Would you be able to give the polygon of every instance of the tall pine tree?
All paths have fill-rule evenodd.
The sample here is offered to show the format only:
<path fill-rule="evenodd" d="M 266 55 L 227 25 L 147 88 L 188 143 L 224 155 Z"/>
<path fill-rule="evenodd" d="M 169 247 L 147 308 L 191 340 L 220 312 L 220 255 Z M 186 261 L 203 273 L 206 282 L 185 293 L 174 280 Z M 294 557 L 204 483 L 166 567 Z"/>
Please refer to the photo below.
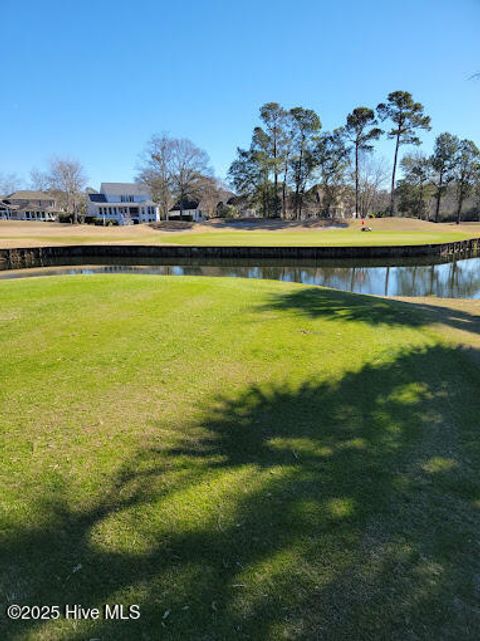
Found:
<path fill-rule="evenodd" d="M 392 125 L 391 129 L 387 132 L 389 138 L 395 140 L 395 148 L 391 182 L 390 209 L 390 215 L 393 216 L 395 212 L 395 187 L 396 173 L 398 162 L 398 158 L 400 147 L 406 145 L 420 145 L 421 141 L 417 134 L 418 130 L 430 130 L 430 117 L 425 115 L 423 106 L 420 102 L 415 102 L 411 94 L 405 91 L 394 91 L 389 94 L 385 103 L 380 103 L 377 107 L 377 112 L 380 120 L 384 121 L 389 120 Z"/>

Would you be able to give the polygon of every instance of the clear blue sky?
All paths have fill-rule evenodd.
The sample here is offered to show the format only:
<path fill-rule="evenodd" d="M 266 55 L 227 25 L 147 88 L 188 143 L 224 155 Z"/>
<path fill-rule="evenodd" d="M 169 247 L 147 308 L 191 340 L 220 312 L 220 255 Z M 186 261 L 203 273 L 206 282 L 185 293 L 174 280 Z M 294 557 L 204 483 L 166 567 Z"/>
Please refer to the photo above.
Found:
<path fill-rule="evenodd" d="M 480 68 L 480 0 L 403 0 L 397 3 L 384 0 L 287 0 L 206 0 L 175 2 L 160 0 L 41 0 L 0 0 L 0 64 L 2 87 L 0 106 L 0 174 L 16 173 L 27 180 L 31 167 L 43 168 L 52 154 L 77 157 L 85 166 L 91 186 L 98 188 L 100 181 L 130 181 L 134 176 L 138 154 L 152 133 L 165 131 L 177 136 L 188 137 L 208 152 L 217 174 L 224 176 L 238 146 L 247 146 L 261 103 L 276 100 L 287 107 L 301 105 L 317 110 L 326 129 L 339 126 L 352 108 L 359 105 L 374 106 L 393 90 L 408 89 L 432 117 L 433 132 L 424 136 L 426 150 L 430 149 L 434 135 L 447 130 L 480 143 L 480 82 L 467 79 Z M 391 142 L 381 142 L 380 154 L 390 156 Z"/>

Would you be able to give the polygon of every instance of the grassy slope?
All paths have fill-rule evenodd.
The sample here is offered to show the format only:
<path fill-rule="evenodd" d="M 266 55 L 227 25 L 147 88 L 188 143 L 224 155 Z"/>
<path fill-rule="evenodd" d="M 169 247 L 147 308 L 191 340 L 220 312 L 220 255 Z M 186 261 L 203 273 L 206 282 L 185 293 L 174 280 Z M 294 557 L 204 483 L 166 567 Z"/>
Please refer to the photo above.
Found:
<path fill-rule="evenodd" d="M 452 345 L 460 326 L 463 345 L 478 328 L 479 308 L 437 311 L 429 302 L 419 306 L 285 283 L 221 279 L 126 276 L 94 276 L 0 282 L 0 452 L 0 603 L 141 603 L 140 622 L 56 622 L 0 624 L 0 638 L 13 641 L 156 640 L 390 639 L 479 639 L 480 629 L 478 602 L 480 500 L 478 422 L 480 407 L 478 370 L 473 360 Z M 448 325 L 448 337 L 437 326 L 439 319 Z"/>
<path fill-rule="evenodd" d="M 341 229 L 318 231 L 295 231 L 289 232 L 234 231 L 210 233 L 187 233 L 166 235 L 162 242 L 191 245 L 218 245 L 222 246 L 239 245 L 264 246 L 355 246 L 359 245 L 372 246 L 397 245 L 414 245 L 449 242 L 464 240 L 470 237 L 466 232 L 452 230 L 446 231 L 431 230 L 423 231 L 414 230 L 408 231 L 385 230 L 375 231 L 371 233 L 363 233 L 356 229 Z"/>
<path fill-rule="evenodd" d="M 369 223 L 375 230 L 371 233 L 360 233 L 360 221 L 350 221 L 347 227 L 332 229 L 317 227 L 306 227 L 298 224 L 282 227 L 285 223 L 272 221 L 258 221 L 250 230 L 238 229 L 238 225 L 211 223 L 204 225 L 196 225 L 190 230 L 179 232 L 169 232 L 155 230 L 146 225 L 110 228 L 23 222 L 19 223 L 0 221 L 0 247 L 22 247 L 43 245 L 111 243 L 116 244 L 163 244 L 168 243 L 202 245 L 376 245 L 391 245 L 437 243 L 453 241 L 480 236 L 480 224 L 466 224 L 458 226 L 451 224 L 436 224 L 410 219 L 402 219 L 394 218 L 377 220 Z"/>

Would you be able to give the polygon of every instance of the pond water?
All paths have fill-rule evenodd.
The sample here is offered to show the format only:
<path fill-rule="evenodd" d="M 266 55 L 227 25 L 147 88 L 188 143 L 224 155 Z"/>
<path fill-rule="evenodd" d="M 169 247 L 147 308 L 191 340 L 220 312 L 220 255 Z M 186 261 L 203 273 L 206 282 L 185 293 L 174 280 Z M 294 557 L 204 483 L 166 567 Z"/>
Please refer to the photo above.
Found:
<path fill-rule="evenodd" d="M 192 261 L 175 259 L 171 264 L 164 260 L 161 264 L 145 261 L 140 265 L 137 258 L 134 264 L 127 264 L 123 258 L 120 264 L 112 260 L 107 264 L 94 264 L 93 260 L 87 264 L 52 265 L 48 267 L 0 271 L 0 279 L 9 279 L 44 276 L 109 273 L 131 273 L 136 274 L 222 276 L 277 280 L 314 285 L 320 285 L 358 293 L 388 296 L 424 296 L 480 298 L 480 257 L 444 260 L 416 259 L 395 264 L 384 261 L 319 261 L 280 261 L 212 260 Z"/>

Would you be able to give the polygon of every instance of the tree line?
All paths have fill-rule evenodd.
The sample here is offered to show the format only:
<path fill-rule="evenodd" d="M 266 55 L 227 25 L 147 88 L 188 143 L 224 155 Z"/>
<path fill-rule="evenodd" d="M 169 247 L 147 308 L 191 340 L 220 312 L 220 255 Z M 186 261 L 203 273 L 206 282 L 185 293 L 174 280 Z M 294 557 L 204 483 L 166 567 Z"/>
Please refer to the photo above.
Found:
<path fill-rule="evenodd" d="M 430 201 L 433 200 L 435 205 L 434 220 L 439 221 L 442 201 L 452 185 L 456 202 L 455 220 L 460 223 L 465 201 L 474 192 L 477 196 L 477 200 L 480 205 L 480 151 L 473 141 L 466 139 L 461 140 L 456 136 L 447 132 L 441 134 L 436 138 L 433 154 L 429 156 L 422 153 L 407 154 L 400 162 L 405 176 L 399 182 L 397 190 L 400 210 L 421 218 L 428 218 Z"/>
<path fill-rule="evenodd" d="M 300 220 L 310 214 L 332 216 L 347 202 L 352 213 L 364 217 L 370 213 L 393 215 L 400 213 L 429 219 L 430 206 L 434 203 L 434 220 L 439 222 L 444 196 L 453 194 L 456 204 L 456 221 L 460 221 L 465 202 L 475 192 L 480 206 L 480 151 L 474 142 L 446 132 L 436 138 L 433 152 L 429 157 L 418 150 L 400 157 L 403 147 L 421 147 L 420 133 L 431 129 L 431 121 L 424 108 L 408 91 L 393 91 L 375 109 L 364 106 L 355 107 L 346 117 L 343 125 L 330 131 L 323 131 L 320 117 L 314 110 L 303 107 L 286 108 L 275 102 L 264 103 L 259 112 L 260 123 L 253 130 L 249 148 L 238 148 L 228 171 L 228 182 L 235 194 L 214 175 L 207 153 L 189 140 L 164 134 L 152 136 L 140 157 L 136 180 L 144 184 L 160 207 L 162 218 L 166 219 L 173 205 L 178 204 L 181 216 L 189 200 L 201 201 L 203 210 L 211 216 L 250 212 L 266 217 Z M 38 190 L 55 192 L 61 208 L 76 222 L 84 216 L 86 203 L 86 174 L 80 162 L 66 158 L 53 158 L 46 171 L 31 170 L 30 186 Z M 374 155 L 375 144 L 384 136 L 393 141 L 393 155 L 389 174 L 390 190 L 386 189 L 388 164 Z M 0 177 L 0 193 L 11 193 L 15 177 Z M 402 178 L 396 177 L 400 166 Z"/>
<path fill-rule="evenodd" d="M 374 109 L 363 106 L 356 107 L 347 116 L 343 125 L 331 131 L 322 132 L 320 116 L 314 110 L 301 107 L 286 109 L 276 102 L 267 103 L 260 108 L 260 125 L 254 128 L 249 149 L 238 148 L 236 157 L 229 169 L 229 177 L 237 193 L 264 216 L 301 219 L 312 187 L 319 184 L 322 191 L 321 210 L 326 216 L 353 191 L 355 213 L 364 217 L 370 211 L 372 189 L 377 192 L 382 188 L 378 171 L 369 177 L 365 175 L 375 143 L 384 135 L 394 142 L 388 203 L 383 212 L 393 216 L 399 211 L 427 218 L 429 201 L 435 199 L 435 221 L 439 220 L 442 199 L 450 185 L 455 185 L 457 206 L 456 217 L 459 223 L 465 200 L 480 183 L 480 152 L 474 141 L 461 139 L 449 133 L 440 134 L 436 139 L 434 153 L 428 157 L 422 154 L 408 154 L 400 160 L 401 148 L 421 145 L 420 133 L 431 129 L 431 118 L 424 113 L 424 107 L 407 91 L 394 91 Z M 404 171 L 401 180 L 397 180 L 398 166 Z"/>

